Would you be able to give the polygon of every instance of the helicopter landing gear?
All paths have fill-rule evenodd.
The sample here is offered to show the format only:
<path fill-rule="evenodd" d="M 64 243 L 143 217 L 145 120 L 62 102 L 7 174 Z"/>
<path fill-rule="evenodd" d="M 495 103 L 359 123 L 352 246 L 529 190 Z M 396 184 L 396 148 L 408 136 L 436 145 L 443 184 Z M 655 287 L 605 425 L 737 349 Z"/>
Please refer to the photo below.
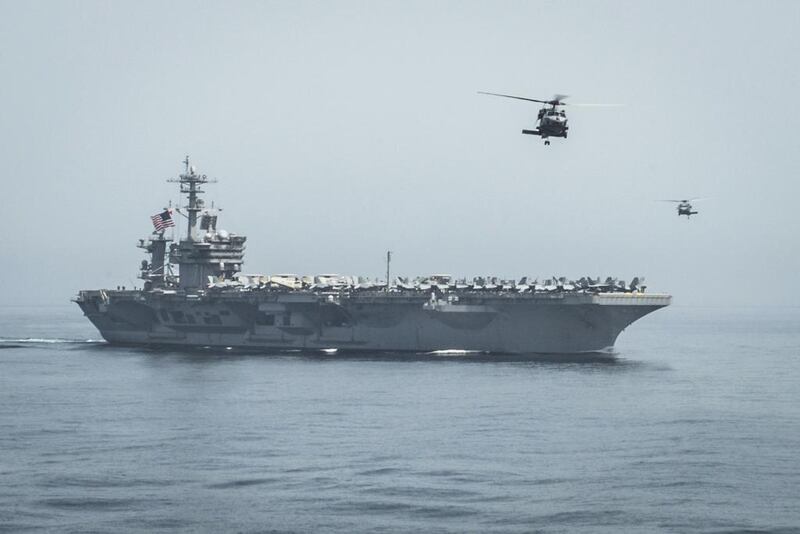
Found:
<path fill-rule="evenodd" d="M 549 140 L 545 140 L 544 143 L 545 146 L 549 146 L 550 145 L 550 141 Z"/>

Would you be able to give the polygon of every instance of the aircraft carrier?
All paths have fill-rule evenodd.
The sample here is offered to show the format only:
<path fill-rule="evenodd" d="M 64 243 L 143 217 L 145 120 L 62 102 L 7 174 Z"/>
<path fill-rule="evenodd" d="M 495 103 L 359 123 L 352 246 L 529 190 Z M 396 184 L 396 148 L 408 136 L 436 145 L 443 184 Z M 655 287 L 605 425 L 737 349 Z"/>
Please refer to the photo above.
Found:
<path fill-rule="evenodd" d="M 573 282 L 564 278 L 505 280 L 490 276 L 460 279 L 440 274 L 411 279 L 390 276 L 388 253 L 386 280 L 326 274 L 313 276 L 242 274 L 246 238 L 218 228 L 219 210 L 204 204 L 202 187 L 210 180 L 191 166 L 187 156 L 184 171 L 176 180 L 187 204 L 152 217 L 155 231 L 137 244 L 150 256 L 141 265 L 142 288 L 81 290 L 74 300 L 109 343 L 126 345 L 222 348 L 273 351 L 287 350 L 341 352 L 358 351 L 420 353 L 565 354 L 594 353 L 613 354 L 613 346 L 620 332 L 637 319 L 671 303 L 670 295 L 648 293 L 639 277 L 629 283 L 611 278 L 600 280 L 585 277 Z M 176 241 L 166 234 L 177 216 L 183 217 L 187 226 L 185 235 Z"/>

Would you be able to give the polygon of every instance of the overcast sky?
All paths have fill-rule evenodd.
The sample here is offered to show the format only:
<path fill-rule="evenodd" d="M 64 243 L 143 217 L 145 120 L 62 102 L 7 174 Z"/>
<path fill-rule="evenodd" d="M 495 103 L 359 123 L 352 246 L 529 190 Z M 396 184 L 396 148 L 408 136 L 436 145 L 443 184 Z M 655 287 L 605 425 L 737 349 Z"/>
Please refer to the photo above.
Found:
<path fill-rule="evenodd" d="M 245 272 L 383 275 L 385 250 L 394 250 L 393 272 L 411 276 L 443 271 L 457 275 L 646 277 L 649 290 L 673 293 L 677 305 L 796 305 L 800 301 L 798 232 L 800 96 L 800 2 L 103 2 L 22 2 L 0 0 L 0 192 L 4 206 L 2 304 L 60 304 L 82 289 L 134 285 L 142 254 L 134 243 L 151 232 L 150 216 L 179 195 L 165 180 L 178 174 L 185 155 L 218 183 L 207 188 L 207 198 L 224 206 L 220 227 L 248 237 Z M 534 126 L 538 104 L 475 94 L 480 90 L 548 98 L 555 93 L 569 94 L 575 102 L 622 103 L 624 108 L 569 108 L 570 136 L 548 145 L 519 131 Z M 708 197 L 695 205 L 701 213 L 687 221 L 659 198 Z"/>

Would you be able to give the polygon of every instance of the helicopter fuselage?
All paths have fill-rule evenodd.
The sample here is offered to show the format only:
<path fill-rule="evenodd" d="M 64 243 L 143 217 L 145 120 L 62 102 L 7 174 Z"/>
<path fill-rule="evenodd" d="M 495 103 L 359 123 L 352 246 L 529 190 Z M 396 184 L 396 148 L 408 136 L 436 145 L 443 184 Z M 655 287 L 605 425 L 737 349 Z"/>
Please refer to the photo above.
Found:
<path fill-rule="evenodd" d="M 522 130 L 522 134 L 537 135 L 545 140 L 545 144 L 549 144 L 548 137 L 567 137 L 569 127 L 566 115 L 564 111 L 559 109 L 555 106 L 540 108 L 537 119 L 537 130 Z"/>
<path fill-rule="evenodd" d="M 693 211 L 692 206 L 688 204 L 681 204 L 677 207 L 678 215 L 680 216 L 684 215 L 688 217 L 687 218 L 698 213 L 697 211 Z"/>

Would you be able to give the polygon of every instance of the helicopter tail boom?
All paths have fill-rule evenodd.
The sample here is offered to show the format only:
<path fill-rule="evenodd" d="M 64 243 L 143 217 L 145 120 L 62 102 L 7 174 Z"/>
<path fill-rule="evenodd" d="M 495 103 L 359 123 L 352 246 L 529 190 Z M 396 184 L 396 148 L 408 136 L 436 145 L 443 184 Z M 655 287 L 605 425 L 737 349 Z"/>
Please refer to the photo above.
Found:
<path fill-rule="evenodd" d="M 522 134 L 524 134 L 542 136 L 542 134 L 538 129 L 536 130 L 531 130 L 523 129 L 522 132 Z"/>

